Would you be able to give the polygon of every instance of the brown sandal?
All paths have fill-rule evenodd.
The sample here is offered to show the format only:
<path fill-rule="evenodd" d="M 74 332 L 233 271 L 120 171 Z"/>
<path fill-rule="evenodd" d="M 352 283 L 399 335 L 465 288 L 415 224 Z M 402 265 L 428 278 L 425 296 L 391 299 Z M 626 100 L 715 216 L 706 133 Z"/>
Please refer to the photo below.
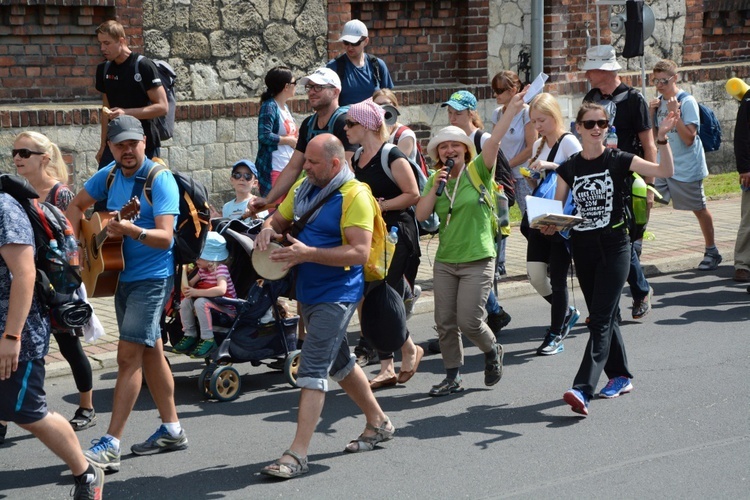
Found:
<path fill-rule="evenodd" d="M 345 451 L 351 453 L 355 453 L 365 451 L 372 451 L 377 444 L 383 442 L 391 440 L 395 433 L 396 430 L 388 418 L 380 427 L 376 427 L 369 423 L 366 424 L 366 429 L 373 431 L 377 434 L 370 436 L 365 436 L 363 432 L 357 439 L 353 440 L 346 446 Z"/>
<path fill-rule="evenodd" d="M 265 467 L 261 471 L 262 474 L 283 479 L 290 479 L 299 476 L 308 472 L 309 470 L 307 457 L 303 457 L 289 449 L 283 452 L 282 457 L 285 455 L 293 458 L 298 463 L 282 463 L 280 459 Z"/>

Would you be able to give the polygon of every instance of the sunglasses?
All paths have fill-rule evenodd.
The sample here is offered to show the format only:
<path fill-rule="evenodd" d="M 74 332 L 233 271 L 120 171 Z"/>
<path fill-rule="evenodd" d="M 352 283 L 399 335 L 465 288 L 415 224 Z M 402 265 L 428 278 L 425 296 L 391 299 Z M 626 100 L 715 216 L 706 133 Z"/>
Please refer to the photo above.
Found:
<path fill-rule="evenodd" d="M 12 158 L 13 158 L 17 155 L 18 155 L 23 159 L 27 159 L 31 157 L 31 155 L 41 155 L 45 154 L 44 152 L 40 152 L 32 151 L 28 149 L 24 148 L 20 149 L 12 149 Z"/>
<path fill-rule="evenodd" d="M 506 88 L 493 88 L 493 92 L 497 95 L 500 95 L 510 89 Z"/>
<path fill-rule="evenodd" d="M 365 39 L 366 38 L 361 38 L 359 41 L 354 43 L 346 41 L 342 41 L 345 46 L 352 46 L 357 47 L 361 45 Z"/>
<path fill-rule="evenodd" d="M 348 120 L 345 120 L 345 125 L 350 129 L 361 124 L 357 122 L 350 120 L 346 119 Z"/>
<path fill-rule="evenodd" d="M 245 173 L 235 172 L 231 174 L 231 178 L 238 180 L 243 178 L 243 176 L 246 181 L 251 181 L 254 177 L 255 176 L 251 173 Z"/>
<path fill-rule="evenodd" d="M 288 85 L 290 85 L 294 86 L 298 83 L 297 82 L 296 80 L 293 80 L 288 83 Z"/>
<path fill-rule="evenodd" d="M 653 83 L 656 85 L 665 85 L 674 77 L 670 77 L 668 78 L 655 78 L 653 79 Z"/>
<path fill-rule="evenodd" d="M 609 129 L 609 121 L 604 119 L 600 120 L 591 120 L 579 121 L 578 123 L 582 125 L 585 129 L 590 130 L 596 126 L 601 129 Z"/>
<path fill-rule="evenodd" d="M 332 85 L 306 85 L 305 87 L 305 91 L 309 93 L 310 91 L 314 91 L 317 93 L 321 92 L 322 90 L 327 89 L 336 88 Z"/>

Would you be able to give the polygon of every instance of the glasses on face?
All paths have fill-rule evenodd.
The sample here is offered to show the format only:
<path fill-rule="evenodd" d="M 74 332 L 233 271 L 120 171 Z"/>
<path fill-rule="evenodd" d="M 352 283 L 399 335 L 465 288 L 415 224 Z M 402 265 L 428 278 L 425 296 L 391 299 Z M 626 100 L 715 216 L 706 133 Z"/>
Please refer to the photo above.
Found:
<path fill-rule="evenodd" d="M 296 80 L 293 80 L 288 83 L 288 85 L 290 85 L 294 86 L 298 83 L 297 82 Z"/>
<path fill-rule="evenodd" d="M 609 125 L 609 121 L 604 119 L 598 120 L 589 120 L 579 121 L 578 123 L 582 125 L 585 129 L 590 130 L 596 126 L 601 129 L 608 129 Z"/>
<path fill-rule="evenodd" d="M 357 47 L 361 45 L 365 39 L 363 38 L 362 37 L 359 41 L 354 43 L 346 41 L 342 41 L 345 46 L 352 46 Z"/>
<path fill-rule="evenodd" d="M 497 95 L 499 95 L 507 91 L 509 89 L 505 88 L 493 88 L 493 92 Z"/>
<path fill-rule="evenodd" d="M 357 122 L 350 120 L 346 119 L 348 120 L 345 120 L 345 125 L 350 129 L 361 124 Z"/>
<path fill-rule="evenodd" d="M 331 85 L 306 85 L 305 87 L 305 91 L 309 93 L 311 91 L 318 93 L 325 89 L 330 89 L 335 87 Z"/>
<path fill-rule="evenodd" d="M 674 77 L 671 77 L 667 78 L 655 78 L 653 79 L 653 83 L 658 86 L 659 85 L 665 85 Z"/>
<path fill-rule="evenodd" d="M 254 175 L 251 173 L 245 173 L 235 172 L 231 174 L 231 178 L 238 180 L 243 178 L 243 176 L 246 181 L 250 181 L 253 179 Z"/>
<path fill-rule="evenodd" d="M 27 159 L 31 157 L 31 155 L 41 155 L 45 154 L 44 152 L 40 152 L 32 151 L 26 148 L 23 148 L 19 149 L 12 149 L 12 158 L 13 158 L 17 155 L 18 155 L 23 159 Z"/>

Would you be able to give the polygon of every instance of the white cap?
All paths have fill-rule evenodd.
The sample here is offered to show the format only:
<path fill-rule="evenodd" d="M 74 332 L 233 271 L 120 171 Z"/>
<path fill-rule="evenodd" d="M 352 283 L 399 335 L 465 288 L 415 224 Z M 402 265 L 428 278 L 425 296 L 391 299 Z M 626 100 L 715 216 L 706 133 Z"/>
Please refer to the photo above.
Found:
<path fill-rule="evenodd" d="M 610 45 L 601 45 L 588 48 L 586 55 L 586 60 L 582 69 L 584 71 L 593 70 L 616 71 L 620 70 L 621 67 L 617 61 L 614 47 Z"/>
<path fill-rule="evenodd" d="M 345 24 L 341 36 L 338 40 L 340 42 L 346 41 L 350 43 L 356 43 L 364 37 L 368 37 L 368 29 L 361 20 L 353 19 Z"/>
<path fill-rule="evenodd" d="M 331 85 L 340 90 L 342 89 L 341 81 L 337 73 L 329 68 L 323 67 L 317 69 L 315 72 L 298 80 L 298 84 L 303 86 L 308 84 L 308 82 L 319 85 Z"/>

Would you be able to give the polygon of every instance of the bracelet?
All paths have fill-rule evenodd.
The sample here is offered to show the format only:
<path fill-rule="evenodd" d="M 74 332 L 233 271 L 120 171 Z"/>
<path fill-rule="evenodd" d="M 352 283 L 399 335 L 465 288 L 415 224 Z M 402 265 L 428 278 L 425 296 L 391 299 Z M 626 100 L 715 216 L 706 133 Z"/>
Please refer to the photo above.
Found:
<path fill-rule="evenodd" d="M 11 340 L 16 342 L 21 340 L 21 336 L 19 335 L 10 334 L 6 332 L 4 332 L 0 337 L 0 338 L 5 339 Z"/>
<path fill-rule="evenodd" d="M 659 145 L 664 145 L 668 144 L 669 140 L 670 139 L 666 138 L 663 140 L 659 140 L 657 137 L 656 144 Z"/>

